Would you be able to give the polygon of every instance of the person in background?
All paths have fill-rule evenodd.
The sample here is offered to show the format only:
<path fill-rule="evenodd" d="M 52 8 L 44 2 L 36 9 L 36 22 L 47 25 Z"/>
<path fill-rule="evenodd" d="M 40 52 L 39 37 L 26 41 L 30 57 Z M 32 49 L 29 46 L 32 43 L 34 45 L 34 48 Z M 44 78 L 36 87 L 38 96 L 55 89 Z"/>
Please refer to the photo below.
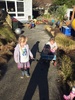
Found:
<path fill-rule="evenodd" d="M 18 69 L 21 69 L 22 73 L 21 79 L 22 77 L 23 79 L 25 74 L 28 78 L 30 76 L 29 71 L 28 73 L 30 66 L 29 60 L 31 56 L 31 59 L 33 59 L 33 55 L 30 50 L 29 47 L 28 43 L 27 45 L 27 40 L 28 40 L 26 36 L 22 35 L 20 36 L 19 36 L 18 40 L 18 44 L 16 46 L 14 50 L 14 59 L 17 64 Z"/>

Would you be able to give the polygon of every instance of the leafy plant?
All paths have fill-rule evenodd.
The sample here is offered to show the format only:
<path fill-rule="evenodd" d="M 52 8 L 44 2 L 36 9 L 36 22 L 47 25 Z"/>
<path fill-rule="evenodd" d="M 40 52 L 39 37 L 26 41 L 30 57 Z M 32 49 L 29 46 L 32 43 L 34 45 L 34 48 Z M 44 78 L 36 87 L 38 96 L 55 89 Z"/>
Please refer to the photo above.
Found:
<path fill-rule="evenodd" d="M 69 8 L 73 6 L 74 4 L 75 6 L 75 1 L 73 0 L 53 0 L 53 5 L 64 5 L 64 4 L 68 6 L 66 7 L 70 7 Z"/>
<path fill-rule="evenodd" d="M 53 5 L 51 6 L 50 6 L 48 11 L 50 14 L 54 14 L 56 11 L 58 7 L 58 6 Z"/>
<path fill-rule="evenodd" d="M 56 14 L 55 14 L 57 18 L 61 21 L 63 20 L 67 10 L 67 6 L 65 4 L 63 5 L 58 7 L 56 11 Z"/>

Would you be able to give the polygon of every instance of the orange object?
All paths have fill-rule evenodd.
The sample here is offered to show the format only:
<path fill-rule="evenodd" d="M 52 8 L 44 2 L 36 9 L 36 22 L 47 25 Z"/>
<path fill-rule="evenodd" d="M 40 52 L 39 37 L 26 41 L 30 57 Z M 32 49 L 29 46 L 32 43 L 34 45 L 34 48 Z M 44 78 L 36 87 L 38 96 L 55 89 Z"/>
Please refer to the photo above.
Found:
<path fill-rule="evenodd" d="M 66 20 L 66 24 L 68 27 L 71 23 L 71 21 L 69 19 L 67 22 Z"/>

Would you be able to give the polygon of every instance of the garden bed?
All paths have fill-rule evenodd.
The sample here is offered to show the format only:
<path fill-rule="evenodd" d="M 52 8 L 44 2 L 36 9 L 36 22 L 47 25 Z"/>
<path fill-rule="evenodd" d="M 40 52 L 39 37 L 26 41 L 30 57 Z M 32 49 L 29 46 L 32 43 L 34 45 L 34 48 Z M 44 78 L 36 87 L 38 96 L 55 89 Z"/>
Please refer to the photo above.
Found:
<path fill-rule="evenodd" d="M 0 77 L 2 74 L 2 70 L 5 68 L 3 67 L 2 69 L 2 66 L 5 66 L 10 58 L 13 54 L 14 47 L 16 42 L 16 36 L 7 24 L 7 23 L 4 25 L 0 26 L 0 75 L 1 73 Z"/>
<path fill-rule="evenodd" d="M 73 37 L 70 37 L 65 35 L 58 29 L 57 28 L 53 29 L 54 33 L 54 34 L 51 33 L 52 29 L 51 26 L 47 25 L 46 24 L 45 29 L 48 33 L 50 36 L 55 37 L 55 41 L 56 41 L 58 46 L 57 61 L 58 62 L 57 65 L 58 71 L 60 78 L 59 80 L 60 82 L 63 93 L 67 93 L 65 92 L 69 93 L 70 89 L 74 86 L 75 86 L 75 40 L 74 42 Z"/>

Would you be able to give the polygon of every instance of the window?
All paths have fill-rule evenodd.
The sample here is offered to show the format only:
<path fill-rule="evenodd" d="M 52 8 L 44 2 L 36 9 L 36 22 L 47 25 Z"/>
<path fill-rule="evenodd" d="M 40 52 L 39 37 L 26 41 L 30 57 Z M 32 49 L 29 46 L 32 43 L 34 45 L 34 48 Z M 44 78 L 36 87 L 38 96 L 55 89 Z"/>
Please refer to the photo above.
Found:
<path fill-rule="evenodd" d="M 18 16 L 24 16 L 24 14 L 18 14 Z"/>
<path fill-rule="evenodd" d="M 17 11 L 20 12 L 24 12 L 24 2 L 17 2 Z"/>
<path fill-rule="evenodd" d="M 9 12 L 14 12 L 15 10 L 15 2 L 9 1 L 7 1 L 8 11 Z"/>
<path fill-rule="evenodd" d="M 5 1 L 0 1 L 0 9 L 5 10 L 6 10 L 6 8 Z"/>
<path fill-rule="evenodd" d="M 16 14 L 8 14 L 12 17 L 16 16 Z"/>

